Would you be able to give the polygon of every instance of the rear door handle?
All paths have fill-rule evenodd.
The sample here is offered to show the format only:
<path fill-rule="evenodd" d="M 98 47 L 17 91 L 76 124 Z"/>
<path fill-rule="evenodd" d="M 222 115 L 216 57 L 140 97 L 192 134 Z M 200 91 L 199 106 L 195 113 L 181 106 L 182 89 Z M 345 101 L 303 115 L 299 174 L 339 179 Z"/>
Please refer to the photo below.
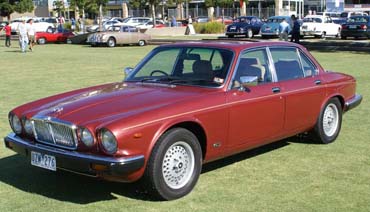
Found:
<path fill-rule="evenodd" d="M 278 87 L 274 87 L 273 89 L 272 87 L 272 92 L 275 93 L 279 93 L 280 92 L 280 88 Z"/>
<path fill-rule="evenodd" d="M 320 85 L 321 84 L 321 80 L 315 80 L 314 84 L 315 82 L 315 85 Z"/>

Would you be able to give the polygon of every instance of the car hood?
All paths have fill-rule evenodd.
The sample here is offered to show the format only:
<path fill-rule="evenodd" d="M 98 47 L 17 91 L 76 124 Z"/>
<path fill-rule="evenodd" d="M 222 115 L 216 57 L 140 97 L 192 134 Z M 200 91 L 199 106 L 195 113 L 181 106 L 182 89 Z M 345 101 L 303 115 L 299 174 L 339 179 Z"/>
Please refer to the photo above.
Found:
<path fill-rule="evenodd" d="M 125 83 L 113 83 L 96 88 L 86 89 L 80 92 L 72 92 L 69 94 L 61 94 L 58 96 L 48 98 L 53 100 L 45 100 L 41 102 L 34 102 L 29 107 L 28 116 L 45 116 L 52 117 L 73 123 L 78 125 L 82 125 L 94 122 L 94 120 L 112 120 L 118 117 L 121 118 L 130 116 L 134 114 L 141 113 L 166 107 L 167 106 L 202 96 L 217 89 L 197 88 L 186 86 L 173 86 L 161 84 L 156 85 L 152 85 Z"/>

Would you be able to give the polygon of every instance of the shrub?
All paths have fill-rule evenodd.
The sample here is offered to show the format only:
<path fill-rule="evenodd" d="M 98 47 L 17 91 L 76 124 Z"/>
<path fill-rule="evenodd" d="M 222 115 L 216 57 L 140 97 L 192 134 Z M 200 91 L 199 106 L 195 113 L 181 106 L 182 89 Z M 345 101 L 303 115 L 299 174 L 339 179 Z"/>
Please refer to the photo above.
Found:
<path fill-rule="evenodd" d="M 222 33 L 223 33 L 225 29 L 225 25 L 223 23 L 217 22 L 208 22 L 206 23 L 196 23 L 194 24 L 194 28 L 196 32 L 196 33 L 205 34 Z"/>

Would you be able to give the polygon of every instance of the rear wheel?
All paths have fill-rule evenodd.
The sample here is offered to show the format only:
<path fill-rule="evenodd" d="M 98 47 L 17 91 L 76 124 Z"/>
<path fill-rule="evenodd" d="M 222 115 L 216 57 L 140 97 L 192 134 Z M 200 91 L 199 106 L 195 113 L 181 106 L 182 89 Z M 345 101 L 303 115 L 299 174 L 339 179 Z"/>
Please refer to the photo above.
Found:
<path fill-rule="evenodd" d="M 147 188 L 151 194 L 160 199 L 169 200 L 180 198 L 192 191 L 200 175 L 202 164 L 202 151 L 198 140 L 194 134 L 187 130 L 182 128 L 174 128 L 163 134 L 154 147 L 148 162 L 144 177 L 145 183 L 148 184 Z"/>
<path fill-rule="evenodd" d="M 139 46 L 145 46 L 146 42 L 144 40 L 140 40 L 138 43 Z"/>
<path fill-rule="evenodd" d="M 107 46 L 110 47 L 115 47 L 116 45 L 116 40 L 112 37 L 110 37 L 107 42 Z"/>
<path fill-rule="evenodd" d="M 325 105 L 321 111 L 314 129 L 311 133 L 316 141 L 321 142 L 319 143 L 327 144 L 332 142 L 336 139 L 339 134 L 341 128 L 342 118 L 342 109 L 341 104 L 337 98 L 331 98 Z"/>

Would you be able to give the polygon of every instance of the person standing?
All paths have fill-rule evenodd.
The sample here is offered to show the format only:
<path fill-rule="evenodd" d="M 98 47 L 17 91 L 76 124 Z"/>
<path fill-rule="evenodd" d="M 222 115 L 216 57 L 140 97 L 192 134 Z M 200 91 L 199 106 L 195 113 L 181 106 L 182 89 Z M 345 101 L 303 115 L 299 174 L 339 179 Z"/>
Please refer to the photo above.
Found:
<path fill-rule="evenodd" d="M 299 38 L 300 40 L 300 24 L 298 20 L 295 16 L 296 15 L 292 15 L 291 18 L 293 22 L 293 27 L 292 31 L 291 42 L 300 43 Z"/>
<path fill-rule="evenodd" d="M 75 31 L 76 27 L 76 22 L 74 18 L 72 16 L 71 21 L 71 30 L 74 31 Z"/>
<path fill-rule="evenodd" d="M 290 26 L 284 18 L 279 25 L 279 40 L 289 41 L 288 40 L 288 36 L 291 30 L 291 27 Z"/>
<path fill-rule="evenodd" d="M 7 24 L 6 22 L 6 24 L 2 30 L 6 31 L 5 32 L 5 37 L 6 35 L 5 41 L 5 45 L 6 47 L 10 47 L 11 45 L 11 27 L 8 22 Z"/>
<path fill-rule="evenodd" d="M 27 26 L 25 20 L 26 19 L 22 19 L 22 22 L 19 24 L 18 25 L 17 31 L 19 36 L 19 42 L 21 50 L 24 54 L 26 51 L 26 50 L 28 42 Z"/>
<path fill-rule="evenodd" d="M 30 19 L 28 22 L 27 28 L 27 32 L 29 43 L 29 49 L 32 53 L 33 50 L 33 47 L 35 43 L 35 28 L 33 24 L 33 19 Z"/>

